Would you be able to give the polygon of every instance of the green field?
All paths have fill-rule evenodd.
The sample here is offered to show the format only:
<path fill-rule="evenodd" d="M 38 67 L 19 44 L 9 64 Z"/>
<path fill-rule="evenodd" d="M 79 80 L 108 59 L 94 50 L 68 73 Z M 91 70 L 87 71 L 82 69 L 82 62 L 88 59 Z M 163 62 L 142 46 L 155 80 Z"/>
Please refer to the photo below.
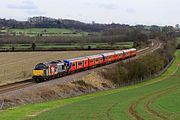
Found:
<path fill-rule="evenodd" d="M 88 45 L 89 47 L 90 45 L 91 49 L 121 49 L 132 48 L 133 46 L 133 42 L 118 42 L 120 43 L 116 43 L 112 45 L 111 45 L 107 43 L 82 43 L 84 44 L 78 43 L 70 43 L 66 44 L 60 43 L 62 44 L 54 43 L 42 43 L 36 44 L 36 49 L 40 49 L 41 51 L 41 49 L 45 50 L 52 49 L 67 49 L 65 50 L 72 49 L 88 49 Z M 18 50 L 31 49 L 31 46 L 33 45 L 29 44 L 2 44 L 1 46 L 0 44 L 0 49 L 7 49 L 11 50 L 13 46 L 16 49 L 14 50 Z"/>
<path fill-rule="evenodd" d="M 26 105 L 5 110 L 0 112 L 0 119 L 5 120 L 13 120 L 24 119 L 30 117 L 34 117 L 31 119 L 38 120 L 65 120 L 69 119 L 78 120 L 85 120 L 87 119 L 92 120 L 96 119 L 101 120 L 127 120 L 135 118 L 141 120 L 156 120 L 154 119 L 179 120 L 180 118 L 180 78 L 180 51 L 176 51 L 176 59 L 170 67 L 165 73 L 158 77 L 148 81 L 134 85 L 116 89 L 99 92 L 83 96 L 76 97 L 68 99 L 58 100 L 43 103 Z"/>
<path fill-rule="evenodd" d="M 40 36 L 38 35 L 43 36 L 84 36 L 88 35 L 88 32 L 84 32 L 72 29 L 56 28 L 29 28 L 25 29 L 10 29 L 2 30 L 0 31 L 4 32 L 9 35 L 16 36 Z"/>

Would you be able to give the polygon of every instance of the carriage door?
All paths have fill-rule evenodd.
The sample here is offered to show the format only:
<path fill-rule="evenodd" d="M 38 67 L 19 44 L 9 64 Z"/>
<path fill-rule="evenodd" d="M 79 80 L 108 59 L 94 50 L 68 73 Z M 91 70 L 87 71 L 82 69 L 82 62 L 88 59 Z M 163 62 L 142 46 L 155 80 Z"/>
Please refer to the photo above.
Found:
<path fill-rule="evenodd" d="M 85 61 L 83 59 L 82 64 L 83 69 L 85 66 Z"/>
<path fill-rule="evenodd" d="M 73 63 L 75 64 L 75 68 L 77 71 L 78 67 L 78 62 Z"/>

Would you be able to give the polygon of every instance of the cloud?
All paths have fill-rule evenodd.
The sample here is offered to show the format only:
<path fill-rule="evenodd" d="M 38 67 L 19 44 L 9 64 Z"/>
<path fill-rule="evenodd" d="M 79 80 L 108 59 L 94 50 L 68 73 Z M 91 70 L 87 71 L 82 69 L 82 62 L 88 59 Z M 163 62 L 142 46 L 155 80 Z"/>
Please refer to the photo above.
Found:
<path fill-rule="evenodd" d="M 85 3 L 85 6 L 94 7 L 108 10 L 113 10 L 118 8 L 118 5 L 113 3 Z"/>
<path fill-rule="evenodd" d="M 127 8 L 126 11 L 128 13 L 134 13 L 135 11 L 135 10 L 131 8 Z"/>
<path fill-rule="evenodd" d="M 28 11 L 24 11 L 29 15 L 45 15 L 46 13 L 42 11 L 38 10 L 26 10 Z"/>
<path fill-rule="evenodd" d="M 14 9 L 23 10 L 26 14 L 31 15 L 42 15 L 46 14 L 46 13 L 40 10 L 39 9 L 34 3 L 33 1 L 22 1 L 19 5 L 11 4 L 7 4 L 7 8 L 12 9 Z"/>
<path fill-rule="evenodd" d="M 22 1 L 20 5 L 11 4 L 7 4 L 7 8 L 13 9 L 17 9 L 30 10 L 38 9 L 38 7 L 31 1 Z"/>
<path fill-rule="evenodd" d="M 115 4 L 108 4 L 100 3 L 96 5 L 100 8 L 108 9 L 112 10 L 113 9 L 117 9 L 119 7 Z"/>

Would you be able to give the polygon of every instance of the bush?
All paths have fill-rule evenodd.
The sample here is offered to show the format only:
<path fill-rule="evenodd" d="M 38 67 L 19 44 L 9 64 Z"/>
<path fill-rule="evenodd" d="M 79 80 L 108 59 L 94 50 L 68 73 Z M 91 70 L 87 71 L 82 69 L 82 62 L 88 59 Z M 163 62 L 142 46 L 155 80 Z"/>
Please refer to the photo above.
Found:
<path fill-rule="evenodd" d="M 171 44 L 172 43 L 169 43 L 165 45 L 163 49 L 159 49 L 153 53 L 151 54 L 149 54 L 139 59 L 129 61 L 125 62 L 122 62 L 113 67 L 103 71 L 102 74 L 105 78 L 109 80 L 118 85 L 126 85 L 133 84 L 137 82 L 140 82 L 147 78 L 151 78 L 153 75 L 158 73 L 165 68 L 168 63 L 169 63 L 173 56 L 175 51 Z"/>
<path fill-rule="evenodd" d="M 180 42 L 177 46 L 177 49 L 180 49 Z"/>

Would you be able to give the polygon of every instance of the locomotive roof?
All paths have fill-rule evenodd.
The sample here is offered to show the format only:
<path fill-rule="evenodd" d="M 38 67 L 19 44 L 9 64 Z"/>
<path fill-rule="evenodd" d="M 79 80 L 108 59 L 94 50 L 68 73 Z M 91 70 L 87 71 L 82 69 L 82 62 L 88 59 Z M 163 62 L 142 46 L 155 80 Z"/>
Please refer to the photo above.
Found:
<path fill-rule="evenodd" d="M 38 64 L 43 64 L 47 66 L 54 64 L 60 64 L 64 63 L 60 60 L 55 60 L 57 61 L 53 61 L 41 63 Z"/>

